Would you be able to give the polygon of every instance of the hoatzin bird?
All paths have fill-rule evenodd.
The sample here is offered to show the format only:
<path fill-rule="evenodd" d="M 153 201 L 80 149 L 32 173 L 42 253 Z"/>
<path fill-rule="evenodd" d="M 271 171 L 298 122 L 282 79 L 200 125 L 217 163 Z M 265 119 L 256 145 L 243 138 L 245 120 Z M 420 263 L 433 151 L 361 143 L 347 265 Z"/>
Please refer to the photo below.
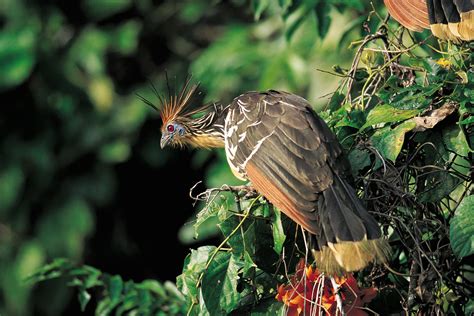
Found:
<path fill-rule="evenodd" d="M 331 274 L 360 270 L 372 262 L 384 262 L 389 245 L 382 237 L 378 224 L 367 211 L 350 184 L 350 167 L 335 136 L 321 118 L 316 115 L 308 101 L 294 94 L 272 90 L 262 93 L 250 92 L 237 96 L 229 106 L 204 106 L 193 109 L 189 103 L 197 86 L 190 87 L 188 80 L 180 93 L 163 102 L 161 113 L 163 123 L 161 146 L 190 146 L 202 148 L 224 147 L 228 163 L 233 173 L 238 179 L 250 181 L 253 187 L 277 208 L 315 237 L 313 253 L 319 269 Z"/>
<path fill-rule="evenodd" d="M 430 28 L 433 34 L 437 37 L 442 39 L 451 40 L 457 43 L 461 41 L 470 41 L 474 40 L 474 0 L 384 0 L 388 10 L 392 17 L 408 29 L 415 31 L 422 31 L 423 29 Z"/>

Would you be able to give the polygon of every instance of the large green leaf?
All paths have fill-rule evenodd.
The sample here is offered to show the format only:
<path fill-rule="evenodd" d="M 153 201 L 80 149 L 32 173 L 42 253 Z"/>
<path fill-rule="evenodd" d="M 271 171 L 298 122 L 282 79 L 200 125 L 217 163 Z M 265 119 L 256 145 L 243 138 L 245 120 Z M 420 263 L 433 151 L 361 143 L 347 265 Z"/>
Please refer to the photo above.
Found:
<path fill-rule="evenodd" d="M 212 253 L 215 251 L 216 247 L 212 246 L 204 246 L 199 248 L 196 250 L 191 250 L 191 254 L 186 258 L 184 265 L 183 272 L 177 279 L 177 285 L 179 290 L 186 296 L 188 300 L 197 301 L 198 292 L 197 289 L 198 282 L 200 275 L 204 270 L 207 263 Z"/>
<path fill-rule="evenodd" d="M 464 198 L 458 207 L 454 216 L 450 222 L 450 242 L 454 253 L 460 257 L 465 257 L 474 254 L 474 196 L 471 195 Z"/>
<path fill-rule="evenodd" d="M 385 127 L 381 129 L 377 130 L 371 138 L 373 144 L 385 158 L 394 162 L 399 154 L 403 145 L 404 141 L 405 134 L 416 126 L 416 122 L 405 122 L 393 129 L 389 126 Z"/>
<path fill-rule="evenodd" d="M 371 126 L 383 123 L 399 122 L 413 117 L 420 113 L 420 110 L 406 110 L 398 109 L 386 104 L 375 107 L 375 108 L 370 111 L 367 117 L 366 123 L 362 126 L 361 130 Z"/>
<path fill-rule="evenodd" d="M 461 181 L 459 178 L 452 175 L 446 170 L 441 170 L 427 175 L 425 182 L 425 186 L 424 191 L 419 193 L 418 198 L 420 202 L 436 202 L 441 200 L 447 197 L 457 186 Z"/>
<path fill-rule="evenodd" d="M 229 252 L 219 252 L 214 258 L 207 270 L 203 278 L 202 285 L 202 295 L 210 315 L 220 315 L 227 314 L 236 308 L 239 302 L 241 295 L 237 290 L 237 286 L 239 279 L 239 273 L 244 264 Z"/>

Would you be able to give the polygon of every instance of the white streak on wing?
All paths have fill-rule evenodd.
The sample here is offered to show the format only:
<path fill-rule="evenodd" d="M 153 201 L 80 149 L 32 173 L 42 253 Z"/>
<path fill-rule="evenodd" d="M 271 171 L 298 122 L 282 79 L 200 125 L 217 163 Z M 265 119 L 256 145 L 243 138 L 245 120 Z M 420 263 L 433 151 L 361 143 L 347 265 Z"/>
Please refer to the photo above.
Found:
<path fill-rule="evenodd" d="M 237 131 L 238 127 L 239 126 L 235 125 L 231 127 L 227 130 L 227 136 L 230 137 L 232 136 L 235 131 Z"/>
<path fill-rule="evenodd" d="M 255 146 L 252 151 L 242 164 L 239 166 L 243 169 L 245 169 L 246 165 L 249 161 L 258 151 L 265 140 L 270 137 L 275 133 L 275 130 L 273 130 L 270 134 L 266 136 L 259 140 Z"/>
<path fill-rule="evenodd" d="M 243 141 L 245 139 L 247 132 L 248 131 L 245 131 L 239 135 L 239 139 L 238 141 L 239 143 Z"/>
<path fill-rule="evenodd" d="M 244 103 L 241 99 L 237 99 L 237 102 L 239 106 L 244 106 L 249 104 L 245 102 Z"/>
<path fill-rule="evenodd" d="M 260 124 L 261 124 L 262 121 L 260 120 L 258 120 L 253 123 L 247 126 L 250 127 L 256 126 Z"/>
<path fill-rule="evenodd" d="M 234 159 L 236 152 L 238 148 L 238 146 L 236 145 L 230 145 L 229 148 L 229 155 L 231 159 Z"/>
<path fill-rule="evenodd" d="M 299 107 L 295 106 L 295 105 L 282 100 L 280 100 L 280 104 L 281 103 L 285 105 L 293 108 L 300 109 Z"/>
<path fill-rule="evenodd" d="M 233 162 L 232 160 L 234 159 L 236 152 L 238 148 L 235 144 L 235 146 L 231 146 L 229 142 L 231 135 L 234 131 L 229 131 L 229 124 L 231 119 L 233 119 L 235 110 L 230 110 L 232 111 L 229 111 L 224 121 L 224 137 L 225 149 L 227 161 L 234 175 L 241 180 L 245 180 L 245 177 L 239 171 L 237 167 Z M 237 127 L 238 126 L 234 126 L 236 131 Z"/>
<path fill-rule="evenodd" d="M 250 119 L 247 115 L 246 113 L 250 111 L 245 108 L 246 107 L 240 106 L 239 109 L 240 109 L 240 113 L 243 114 L 244 118 L 248 120 L 250 120 Z"/>

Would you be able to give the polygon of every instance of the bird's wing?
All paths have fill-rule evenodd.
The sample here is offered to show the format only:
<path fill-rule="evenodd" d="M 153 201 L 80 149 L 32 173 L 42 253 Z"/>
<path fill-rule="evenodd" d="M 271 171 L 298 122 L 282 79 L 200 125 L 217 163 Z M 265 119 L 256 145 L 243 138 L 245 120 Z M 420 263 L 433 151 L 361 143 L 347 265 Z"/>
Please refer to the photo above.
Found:
<path fill-rule="evenodd" d="M 307 101 L 295 95 L 274 91 L 264 93 L 247 93 L 236 98 L 230 106 L 225 123 L 225 138 L 227 159 L 233 171 L 241 177 L 250 180 L 255 188 L 271 202 L 308 231 L 316 233 L 318 229 L 316 207 L 319 194 L 333 184 L 333 170 L 342 174 L 347 173 L 346 164 L 340 162 L 342 151 L 333 134 L 319 117 L 315 115 Z"/>
<path fill-rule="evenodd" d="M 429 23 L 428 10 L 426 0 L 384 0 L 386 6 L 389 12 L 393 17 L 396 20 L 401 24 L 407 28 L 414 31 L 421 31 L 424 29 L 429 28 Z"/>
<path fill-rule="evenodd" d="M 457 42 L 474 40 L 474 0 L 384 0 L 388 10 L 395 20 L 407 28 L 414 31 L 420 31 L 429 27 L 435 36 L 442 39 L 448 39 Z"/>

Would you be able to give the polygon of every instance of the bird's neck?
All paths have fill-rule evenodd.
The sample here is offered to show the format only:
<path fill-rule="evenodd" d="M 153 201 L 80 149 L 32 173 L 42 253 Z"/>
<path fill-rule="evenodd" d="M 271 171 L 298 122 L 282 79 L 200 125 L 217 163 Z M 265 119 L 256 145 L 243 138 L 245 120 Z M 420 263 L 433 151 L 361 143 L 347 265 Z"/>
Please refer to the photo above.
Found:
<path fill-rule="evenodd" d="M 224 147 L 224 124 L 225 110 L 221 108 L 216 108 L 216 109 L 199 118 L 192 120 L 188 125 L 191 131 L 190 135 L 187 140 L 187 141 L 191 146 L 201 148 L 220 148 Z"/>

